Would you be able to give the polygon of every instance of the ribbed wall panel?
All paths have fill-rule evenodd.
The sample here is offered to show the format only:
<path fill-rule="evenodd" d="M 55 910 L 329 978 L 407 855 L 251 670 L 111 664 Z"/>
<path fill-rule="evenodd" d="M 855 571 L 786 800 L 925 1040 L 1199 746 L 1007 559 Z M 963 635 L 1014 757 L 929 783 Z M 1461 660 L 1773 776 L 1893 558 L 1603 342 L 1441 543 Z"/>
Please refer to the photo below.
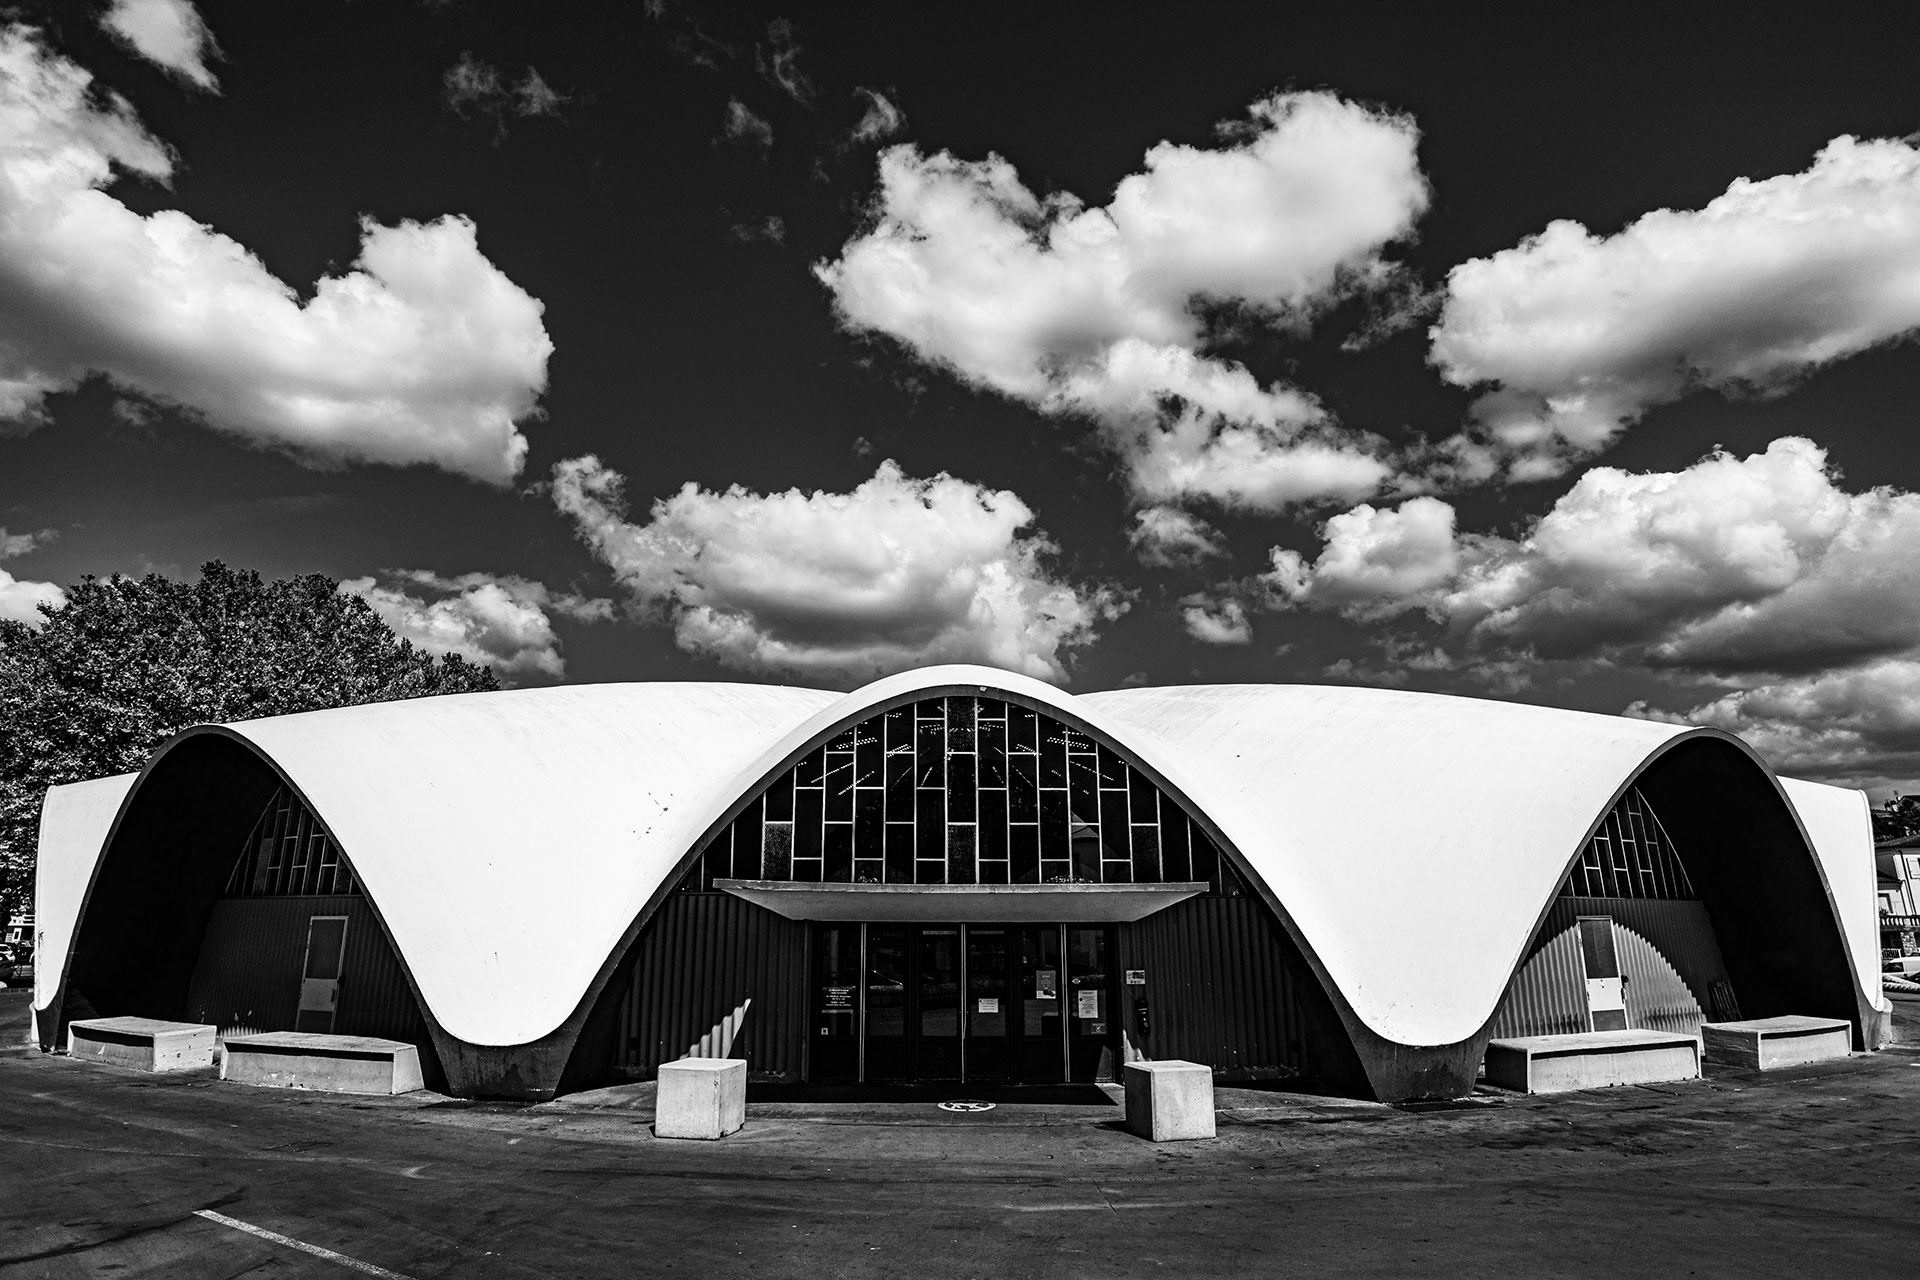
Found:
<path fill-rule="evenodd" d="M 1543 924 L 1534 951 L 1515 976 L 1491 1025 L 1494 1037 L 1572 1033 L 1589 1029 L 1585 976 L 1574 924 L 1580 915 L 1612 916 L 1622 961 L 1629 1026 L 1694 1033 L 1703 1018 L 1737 1017 L 1718 944 L 1703 904 L 1694 900 L 1563 897 L 1557 899 Z"/>
<path fill-rule="evenodd" d="M 335 1033 L 376 1036 L 427 1045 L 428 1031 L 402 967 L 364 896 L 226 898 L 215 904 L 188 991 L 187 1018 L 219 1026 L 222 1036 L 294 1029 L 309 922 L 316 915 L 348 917 Z"/>
<path fill-rule="evenodd" d="M 747 1059 L 750 1079 L 799 1081 L 805 1037 L 806 926 L 727 894 L 675 893 L 664 902 L 632 951 L 614 1046 L 614 1069 L 621 1075 L 652 1078 L 660 1063 L 684 1057 L 744 1002 L 752 1000 L 729 1055 Z"/>
<path fill-rule="evenodd" d="M 1131 1043 L 1144 1057 L 1205 1062 L 1226 1078 L 1278 1078 L 1312 1073 L 1299 1003 L 1301 984 L 1313 981 L 1255 898 L 1207 896 L 1192 898 L 1118 930 L 1119 968 L 1146 970 L 1146 986 L 1121 988 Z M 1141 1036 L 1131 1004 L 1145 992 L 1152 1034 Z"/>

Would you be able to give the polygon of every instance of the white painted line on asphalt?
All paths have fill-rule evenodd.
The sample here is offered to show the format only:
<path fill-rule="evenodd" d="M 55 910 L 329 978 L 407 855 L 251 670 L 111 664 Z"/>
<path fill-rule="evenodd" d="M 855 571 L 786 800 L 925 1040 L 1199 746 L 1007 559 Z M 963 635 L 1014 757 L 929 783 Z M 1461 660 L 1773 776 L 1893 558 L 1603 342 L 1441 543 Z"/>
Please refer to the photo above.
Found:
<path fill-rule="evenodd" d="M 368 1275 L 396 1280 L 413 1280 L 403 1274 L 271 1231 L 211 1210 L 203 1209 L 194 1211 L 195 1215 L 244 1232 L 266 1240 L 302 1251 Z"/>

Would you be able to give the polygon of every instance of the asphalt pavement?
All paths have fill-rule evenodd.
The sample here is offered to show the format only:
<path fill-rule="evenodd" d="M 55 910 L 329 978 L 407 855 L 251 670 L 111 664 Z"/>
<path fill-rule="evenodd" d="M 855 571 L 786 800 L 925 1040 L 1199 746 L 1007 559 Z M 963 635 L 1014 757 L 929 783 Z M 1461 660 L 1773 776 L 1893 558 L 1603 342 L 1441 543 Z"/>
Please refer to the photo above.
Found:
<path fill-rule="evenodd" d="M 997 1094 L 992 1111 L 945 1112 L 940 1091 L 857 1096 L 757 1090 L 743 1131 L 714 1144 L 653 1138 L 650 1086 L 633 1086 L 528 1106 L 438 1098 L 363 1099 L 222 1084 L 208 1071 L 153 1077 L 24 1048 L 25 993 L 0 995 L 0 1271 L 6 1277 L 623 1277 L 683 1274 L 702 1277 L 1523 1276 L 1908 1276 L 1920 1271 L 1920 1046 L 1777 1073 L 1725 1072 L 1703 1081 L 1532 1098 L 1486 1092 L 1458 1105 L 1402 1108 L 1268 1091 L 1222 1088 L 1216 1141 L 1155 1146 L 1125 1132 L 1112 1089 Z M 1920 1043 L 1920 1004 L 1901 1004 L 1901 1038 Z"/>

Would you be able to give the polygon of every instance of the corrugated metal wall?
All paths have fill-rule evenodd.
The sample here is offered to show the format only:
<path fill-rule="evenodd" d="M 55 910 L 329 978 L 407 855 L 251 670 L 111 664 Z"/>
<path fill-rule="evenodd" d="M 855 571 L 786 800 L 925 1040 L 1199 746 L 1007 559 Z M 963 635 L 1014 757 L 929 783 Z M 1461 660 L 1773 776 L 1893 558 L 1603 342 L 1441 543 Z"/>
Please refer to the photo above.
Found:
<path fill-rule="evenodd" d="M 659 1064 L 686 1056 L 709 1035 L 747 1001 L 752 1001 L 734 1039 L 730 1056 L 747 1059 L 750 1079 L 795 1082 L 801 1078 L 808 979 L 806 952 L 807 926 L 725 893 L 675 893 L 663 903 L 632 951 L 613 1050 L 615 1072 L 635 1078 L 652 1078 Z"/>
<path fill-rule="evenodd" d="M 335 1033 L 377 1036 L 429 1046 L 428 1029 L 399 962 L 364 896 L 226 898 L 215 904 L 188 992 L 187 1018 L 220 1026 L 222 1036 L 294 1029 L 309 920 L 315 915 L 348 917 L 339 1002 L 334 1028 Z"/>
<path fill-rule="evenodd" d="M 1144 1057 L 1205 1062 L 1224 1078 L 1275 1078 L 1313 1074 L 1312 1056 L 1300 1003 L 1303 986 L 1315 982 L 1258 900 L 1248 897 L 1203 896 L 1186 900 L 1138 922 L 1118 927 L 1119 968 L 1145 970 L 1146 986 L 1120 988 L 1130 1045 Z M 1133 1010 L 1133 1001 L 1145 991 L 1152 1033 L 1141 1036 Z"/>
<path fill-rule="evenodd" d="M 1542 926 L 1536 948 L 1513 979 L 1492 1025 L 1492 1036 L 1562 1034 L 1588 1030 L 1587 998 L 1575 922 L 1580 915 L 1611 915 L 1624 975 L 1629 1026 L 1693 1034 L 1701 1021 L 1739 1017 L 1717 941 L 1703 904 L 1693 900 L 1570 897 L 1558 898 Z"/>

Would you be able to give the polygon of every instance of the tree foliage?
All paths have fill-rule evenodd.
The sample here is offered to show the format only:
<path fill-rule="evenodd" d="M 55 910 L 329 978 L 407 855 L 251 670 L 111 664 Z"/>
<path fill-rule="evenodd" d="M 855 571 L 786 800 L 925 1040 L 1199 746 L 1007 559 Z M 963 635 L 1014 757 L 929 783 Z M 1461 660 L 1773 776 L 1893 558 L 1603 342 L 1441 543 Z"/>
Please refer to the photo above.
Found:
<path fill-rule="evenodd" d="M 160 576 L 87 578 L 69 588 L 65 606 L 44 608 L 41 626 L 0 620 L 0 922 L 31 897 L 39 815 L 45 790 L 53 785 L 136 771 L 163 740 L 187 727 L 364 703 L 498 688 L 492 671 L 452 655 L 436 659 L 395 634 L 361 598 L 340 594 L 336 580 L 314 573 L 271 582 L 212 560 L 192 584 Z"/>

